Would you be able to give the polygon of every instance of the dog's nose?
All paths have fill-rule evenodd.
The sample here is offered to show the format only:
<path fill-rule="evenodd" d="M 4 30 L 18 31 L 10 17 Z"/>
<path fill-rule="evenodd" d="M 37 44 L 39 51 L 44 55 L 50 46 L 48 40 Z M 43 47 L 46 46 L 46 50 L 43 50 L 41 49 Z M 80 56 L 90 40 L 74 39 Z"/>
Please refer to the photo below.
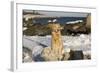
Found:
<path fill-rule="evenodd" d="M 58 31 L 59 30 L 55 30 L 56 34 Z"/>
<path fill-rule="evenodd" d="M 57 31 L 59 30 L 55 30 L 55 33 L 59 32 Z"/>

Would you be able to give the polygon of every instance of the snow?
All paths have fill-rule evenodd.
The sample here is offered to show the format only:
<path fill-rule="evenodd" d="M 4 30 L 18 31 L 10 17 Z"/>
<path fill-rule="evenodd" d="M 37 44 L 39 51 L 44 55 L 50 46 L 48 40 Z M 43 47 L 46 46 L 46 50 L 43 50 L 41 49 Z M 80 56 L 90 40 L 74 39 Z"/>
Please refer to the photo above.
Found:
<path fill-rule="evenodd" d="M 24 26 L 23 31 L 29 28 L 25 27 Z"/>
<path fill-rule="evenodd" d="M 91 36 L 89 35 L 82 34 L 79 36 L 62 36 L 63 46 L 64 44 L 64 49 L 70 48 L 76 50 L 90 50 L 91 48 Z M 23 46 L 31 49 L 32 50 L 35 48 L 40 48 L 40 49 L 45 47 L 43 46 L 44 44 L 46 48 L 47 47 L 50 47 L 51 45 L 51 36 L 23 36 Z M 41 44 L 42 44 L 43 44 L 42 46 Z"/>
<path fill-rule="evenodd" d="M 50 49 L 51 45 L 51 36 L 50 35 L 44 36 L 25 36 L 24 34 L 23 39 L 23 46 L 31 50 L 32 52 L 32 54 L 33 58 L 28 54 L 30 53 L 26 54 L 28 53 L 25 53 L 25 58 L 23 60 L 24 62 L 28 62 L 32 61 L 32 58 L 34 62 L 34 57 L 36 60 L 37 61 L 41 59 L 41 57 L 39 55 L 42 53 L 43 49 L 49 47 Z M 88 54 L 89 56 L 91 53 L 91 35 L 89 34 L 90 35 L 81 34 L 78 36 L 62 36 L 62 39 L 64 48 L 64 52 L 70 52 L 70 50 L 82 50 L 85 56 L 86 55 Z M 86 57 L 87 59 L 87 56 Z"/>
<path fill-rule="evenodd" d="M 36 56 L 42 52 L 43 48 L 42 46 L 35 46 L 33 50 L 32 51 L 32 55 L 33 53 L 35 57 Z M 35 50 L 34 51 L 34 49 L 35 49 Z"/>
<path fill-rule="evenodd" d="M 81 22 L 83 22 L 83 20 L 77 20 L 75 21 L 71 21 L 65 23 L 67 24 L 73 24 Z"/>

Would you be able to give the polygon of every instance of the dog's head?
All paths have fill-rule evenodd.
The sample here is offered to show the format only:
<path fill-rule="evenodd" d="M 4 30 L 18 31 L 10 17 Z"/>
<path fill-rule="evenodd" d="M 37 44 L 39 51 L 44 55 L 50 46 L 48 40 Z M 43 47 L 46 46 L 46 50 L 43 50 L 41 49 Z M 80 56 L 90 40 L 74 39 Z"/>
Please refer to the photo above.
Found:
<path fill-rule="evenodd" d="M 61 25 L 57 23 L 55 24 L 49 24 L 49 28 L 50 28 L 52 32 L 56 32 L 56 33 L 61 31 L 63 28 L 64 27 L 60 26 Z"/>

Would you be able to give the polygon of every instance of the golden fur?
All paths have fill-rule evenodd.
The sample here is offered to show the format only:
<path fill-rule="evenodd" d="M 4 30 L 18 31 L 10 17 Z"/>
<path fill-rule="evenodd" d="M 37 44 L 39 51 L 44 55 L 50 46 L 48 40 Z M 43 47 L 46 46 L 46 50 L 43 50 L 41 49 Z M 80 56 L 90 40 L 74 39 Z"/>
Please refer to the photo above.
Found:
<path fill-rule="evenodd" d="M 59 25 L 61 24 L 50 24 L 51 32 L 52 36 L 51 45 L 51 49 L 60 59 L 62 55 L 64 50 L 63 49 L 63 44 L 61 36 L 61 31 L 63 28 Z"/>

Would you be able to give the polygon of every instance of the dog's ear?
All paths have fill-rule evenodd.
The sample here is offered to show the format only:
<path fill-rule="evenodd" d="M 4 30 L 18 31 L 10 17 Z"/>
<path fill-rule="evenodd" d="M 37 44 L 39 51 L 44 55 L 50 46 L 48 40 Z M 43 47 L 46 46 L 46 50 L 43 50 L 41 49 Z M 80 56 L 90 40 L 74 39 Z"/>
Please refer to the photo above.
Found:
<path fill-rule="evenodd" d="M 52 30 L 52 29 L 57 28 L 62 30 L 63 29 L 65 28 L 62 26 L 59 25 L 61 24 L 50 24 L 52 23 L 48 24 L 48 28 Z"/>

